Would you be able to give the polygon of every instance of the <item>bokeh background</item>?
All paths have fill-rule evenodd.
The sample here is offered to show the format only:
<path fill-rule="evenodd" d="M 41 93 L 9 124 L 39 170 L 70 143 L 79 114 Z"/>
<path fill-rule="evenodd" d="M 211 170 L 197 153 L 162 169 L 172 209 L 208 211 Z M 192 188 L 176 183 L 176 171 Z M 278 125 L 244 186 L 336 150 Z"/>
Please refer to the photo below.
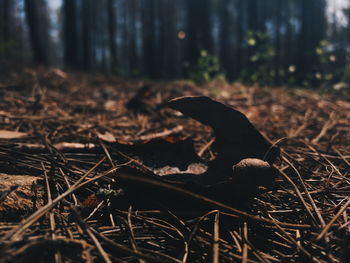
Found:
<path fill-rule="evenodd" d="M 178 79 L 189 78 L 200 82 L 216 78 L 267 85 L 294 85 L 310 87 L 325 86 L 338 89 L 347 89 L 350 81 L 350 0 L 173 0 L 0 0 L 0 63 L 2 71 L 10 69 L 17 65 L 37 65 L 61 67 L 72 70 L 92 72 L 102 72 L 130 77 L 157 79 Z"/>

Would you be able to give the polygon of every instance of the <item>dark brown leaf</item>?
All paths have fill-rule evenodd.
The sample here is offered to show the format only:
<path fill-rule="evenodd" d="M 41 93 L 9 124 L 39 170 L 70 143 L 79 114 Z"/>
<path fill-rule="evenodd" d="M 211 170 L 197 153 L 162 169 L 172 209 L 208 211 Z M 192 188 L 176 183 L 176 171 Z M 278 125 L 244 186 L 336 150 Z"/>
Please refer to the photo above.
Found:
<path fill-rule="evenodd" d="M 159 168 L 167 166 L 178 167 L 182 171 L 187 170 L 189 165 L 201 161 L 194 150 L 193 143 L 192 139 L 187 139 L 183 140 L 175 137 L 169 136 L 164 136 L 166 137 L 157 138 L 149 140 L 133 142 L 124 142 L 118 141 L 114 143 L 110 143 L 110 146 L 126 153 L 130 153 L 139 157 L 145 165 L 154 168 Z"/>
<path fill-rule="evenodd" d="M 186 116 L 188 116 L 204 124 L 212 127 L 216 140 L 213 146 L 218 151 L 218 159 L 224 159 L 229 161 L 231 165 L 237 163 L 241 160 L 247 158 L 257 158 L 266 160 L 270 163 L 272 163 L 279 157 L 279 149 L 271 145 L 251 123 L 244 114 L 232 108 L 211 99 L 205 96 L 201 96 L 197 97 L 182 97 L 171 100 L 168 104 L 168 107 L 180 111 Z"/>

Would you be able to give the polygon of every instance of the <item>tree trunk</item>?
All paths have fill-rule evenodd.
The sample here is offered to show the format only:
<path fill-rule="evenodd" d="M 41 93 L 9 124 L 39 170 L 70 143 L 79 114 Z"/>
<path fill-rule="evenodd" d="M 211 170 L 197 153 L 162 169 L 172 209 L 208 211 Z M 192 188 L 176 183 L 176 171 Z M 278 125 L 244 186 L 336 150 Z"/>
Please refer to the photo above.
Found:
<path fill-rule="evenodd" d="M 94 48 L 93 44 L 92 27 L 93 27 L 92 22 L 92 4 L 91 0 L 84 0 L 82 6 L 82 43 L 83 69 L 87 71 L 91 71 L 93 67 Z"/>
<path fill-rule="evenodd" d="M 14 19 L 13 15 L 14 11 L 14 1 L 12 0 L 3 0 L 1 1 L 0 2 L 0 45 L 6 45 L 4 46 L 10 45 L 6 50 L 0 53 L 0 60 L 6 61 L 11 59 L 12 58 L 12 54 L 11 49 L 14 49 L 10 46 L 16 44 L 13 41 L 15 40 L 14 29 Z"/>
<path fill-rule="evenodd" d="M 210 54 L 213 50 L 213 47 L 211 29 L 211 23 L 210 0 L 192 0 L 187 2 L 188 26 L 188 59 L 191 67 L 192 66 L 196 65 L 199 55 L 201 50 L 207 50 Z"/>
<path fill-rule="evenodd" d="M 155 50 L 155 23 L 154 19 L 155 15 L 154 8 L 154 0 L 145 0 L 144 3 L 142 16 L 143 24 L 142 22 L 143 28 L 142 27 L 143 43 L 143 68 L 146 73 L 150 78 L 154 78 L 157 74 L 155 65 L 153 60 L 155 56 L 156 51 Z"/>
<path fill-rule="evenodd" d="M 79 61 L 78 42 L 77 14 L 76 1 L 68 0 L 64 0 L 63 5 L 64 21 L 63 19 L 64 35 L 64 65 L 69 68 L 74 69 L 78 69 L 80 65 Z"/>
<path fill-rule="evenodd" d="M 136 35 L 137 37 L 136 29 L 136 25 L 137 21 L 136 20 L 136 16 L 135 12 L 137 11 L 137 4 L 135 0 L 128 0 L 128 5 L 127 7 L 129 19 L 128 20 L 128 28 L 129 34 L 128 32 L 129 40 L 129 45 L 130 57 L 129 55 L 130 66 L 131 72 L 136 72 L 138 69 L 138 59 L 137 52 Z"/>
<path fill-rule="evenodd" d="M 238 0 L 237 7 L 238 11 L 238 15 L 237 19 L 238 23 L 236 23 L 237 29 L 237 46 L 236 53 L 235 58 L 236 56 L 237 69 L 236 76 L 240 76 L 242 72 L 242 69 L 244 69 L 246 65 L 245 48 L 245 42 L 244 44 L 245 39 L 244 32 L 245 32 L 244 28 L 245 22 L 245 3 L 244 5 L 245 0 Z"/>
<path fill-rule="evenodd" d="M 298 51 L 298 62 L 297 67 L 298 77 L 299 83 L 306 78 L 305 76 L 313 74 L 315 70 L 314 66 L 316 65 L 317 61 L 317 56 L 315 51 L 320 42 L 324 37 L 325 33 L 326 19 L 325 15 L 326 9 L 326 2 L 323 0 L 309 0 L 307 1 L 299 0 L 301 12 L 301 31 L 299 36 Z"/>
<path fill-rule="evenodd" d="M 233 79 L 235 74 L 235 67 L 233 63 L 233 55 L 232 57 L 233 49 L 233 44 L 231 40 L 232 31 L 231 30 L 232 24 L 231 13 L 229 9 L 232 2 L 232 0 L 223 0 L 221 3 L 220 16 L 221 20 L 220 27 L 220 49 L 219 47 L 220 54 L 220 58 L 221 64 L 225 71 L 229 79 Z"/>
<path fill-rule="evenodd" d="M 279 0 L 277 0 L 277 2 L 275 5 L 276 10 L 275 11 L 276 18 L 275 27 L 275 53 L 274 62 L 275 80 L 275 84 L 278 85 L 280 84 L 280 78 L 279 74 L 281 67 L 280 63 L 281 53 L 281 35 L 280 31 L 282 19 L 282 2 Z"/>
<path fill-rule="evenodd" d="M 29 28 L 30 39 L 33 53 L 33 60 L 35 64 L 39 64 L 49 66 L 50 62 L 49 51 L 49 20 L 47 16 L 48 11 L 46 3 L 44 0 L 25 0 L 25 9 L 27 21 Z"/>
<path fill-rule="evenodd" d="M 110 55 L 111 59 L 111 63 L 110 65 L 112 73 L 116 72 L 117 70 L 117 52 L 116 33 L 116 22 L 117 24 L 115 9 L 113 3 L 115 2 L 112 0 L 108 0 L 107 4 L 108 22 L 109 43 Z"/>

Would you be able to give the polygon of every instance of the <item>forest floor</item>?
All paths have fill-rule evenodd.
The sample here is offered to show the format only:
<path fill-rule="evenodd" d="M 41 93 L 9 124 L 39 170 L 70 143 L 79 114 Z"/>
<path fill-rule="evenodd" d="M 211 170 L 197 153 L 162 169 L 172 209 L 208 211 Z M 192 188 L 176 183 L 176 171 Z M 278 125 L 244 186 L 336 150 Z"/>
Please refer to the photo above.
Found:
<path fill-rule="evenodd" d="M 19 72 L 10 73 L 0 78 L 0 221 L 0 262 L 344 262 L 350 258 L 350 95 L 333 92 L 320 92 L 311 90 L 249 86 L 214 81 L 199 86 L 190 81 L 153 81 L 129 80 L 117 77 L 64 72 L 58 69 L 44 70 L 27 69 Z M 152 179 L 167 174 L 200 174 L 215 157 L 211 128 L 164 106 L 167 101 L 182 96 L 207 96 L 241 111 L 269 141 L 280 147 L 282 155 L 274 165 L 280 172 L 270 187 L 262 187 L 245 206 L 240 207 L 220 202 L 194 189 L 182 192 L 181 187 Z M 126 179 L 131 190 L 121 188 L 118 182 Z"/>

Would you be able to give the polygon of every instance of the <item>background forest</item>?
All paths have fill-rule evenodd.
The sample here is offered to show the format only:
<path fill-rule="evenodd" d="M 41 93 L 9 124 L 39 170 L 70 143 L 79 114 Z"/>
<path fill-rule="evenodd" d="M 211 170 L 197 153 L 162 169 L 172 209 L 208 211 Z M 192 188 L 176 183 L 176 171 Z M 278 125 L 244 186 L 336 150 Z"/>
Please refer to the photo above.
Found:
<path fill-rule="evenodd" d="M 270 85 L 298 85 L 309 86 L 332 85 L 342 83 L 339 87 L 350 81 L 350 29 L 347 21 L 350 16 L 350 3 L 346 0 L 337 1 L 315 0 L 176 0 L 61 0 L 0 0 L 0 61 L 3 68 L 15 64 L 39 64 L 47 66 L 63 66 L 68 69 L 92 72 L 106 72 L 125 76 L 158 79 L 192 78 L 198 81 L 204 81 L 217 78 Z"/>

